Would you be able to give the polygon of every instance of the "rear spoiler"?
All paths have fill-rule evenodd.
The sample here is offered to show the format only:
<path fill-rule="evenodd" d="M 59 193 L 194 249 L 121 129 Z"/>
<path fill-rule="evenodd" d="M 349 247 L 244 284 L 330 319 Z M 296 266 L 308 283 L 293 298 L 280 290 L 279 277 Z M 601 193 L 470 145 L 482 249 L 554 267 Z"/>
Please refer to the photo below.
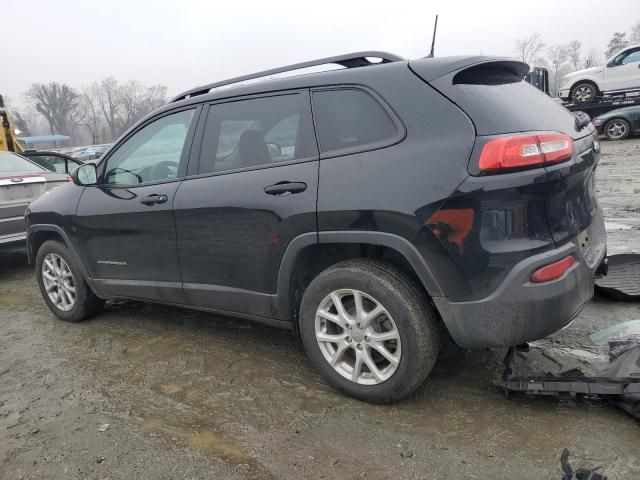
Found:
<path fill-rule="evenodd" d="M 530 69 L 528 64 L 505 57 L 469 56 L 459 56 L 417 60 L 409 62 L 409 67 L 414 73 L 450 98 L 454 98 L 453 85 L 462 83 L 481 84 L 492 84 L 519 81 L 524 79 Z"/>
<path fill-rule="evenodd" d="M 471 56 L 452 56 L 450 57 L 432 58 L 409 61 L 409 66 L 414 72 L 426 81 L 430 83 L 442 77 L 447 76 L 467 70 L 480 67 L 495 68 L 503 68 L 522 78 L 529 72 L 530 68 L 528 64 L 505 57 Z"/>

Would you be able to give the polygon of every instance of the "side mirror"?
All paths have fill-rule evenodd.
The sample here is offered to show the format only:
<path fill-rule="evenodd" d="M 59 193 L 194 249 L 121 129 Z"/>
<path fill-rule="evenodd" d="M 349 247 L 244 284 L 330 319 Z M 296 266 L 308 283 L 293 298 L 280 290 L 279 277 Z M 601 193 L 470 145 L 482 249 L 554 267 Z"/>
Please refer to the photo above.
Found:
<path fill-rule="evenodd" d="M 279 157 L 281 154 L 281 148 L 278 144 L 272 143 L 267 143 L 267 147 L 272 158 L 275 157 Z"/>
<path fill-rule="evenodd" d="M 82 186 L 86 186 L 93 185 L 97 184 L 97 170 L 96 165 L 92 163 L 88 163 L 80 166 L 71 172 L 71 177 L 73 181 L 76 185 Z"/>

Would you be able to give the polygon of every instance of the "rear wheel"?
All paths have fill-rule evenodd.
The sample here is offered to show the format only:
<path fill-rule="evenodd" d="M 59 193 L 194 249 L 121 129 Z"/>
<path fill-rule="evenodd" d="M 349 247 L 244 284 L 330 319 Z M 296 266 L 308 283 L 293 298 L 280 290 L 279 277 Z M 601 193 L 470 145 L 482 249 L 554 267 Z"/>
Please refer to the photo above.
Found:
<path fill-rule="evenodd" d="M 572 88 L 570 96 L 572 100 L 576 103 L 584 103 L 589 102 L 595 99 L 597 95 L 597 88 L 593 83 L 584 82 L 576 85 Z"/>
<path fill-rule="evenodd" d="M 620 140 L 624 139 L 628 137 L 630 133 L 630 124 L 626 121 L 622 119 L 614 119 L 607 122 L 604 127 L 603 131 L 607 138 L 611 140 Z"/>
<path fill-rule="evenodd" d="M 101 308 L 103 303 L 90 289 L 82 276 L 76 263 L 66 246 L 57 241 L 49 240 L 42 245 L 38 251 L 36 262 L 37 281 L 44 300 L 48 307 L 56 316 L 65 321 L 76 322 L 83 320 L 97 313 Z"/>
<path fill-rule="evenodd" d="M 433 367 L 438 353 L 439 341 L 436 317 L 424 295 L 404 273 L 385 263 L 367 260 L 349 260 L 328 268 L 313 280 L 304 294 L 301 307 L 300 326 L 302 338 L 311 363 L 318 369 L 332 386 L 356 398 L 375 403 L 386 403 L 400 400 L 416 390 L 423 382 Z"/>

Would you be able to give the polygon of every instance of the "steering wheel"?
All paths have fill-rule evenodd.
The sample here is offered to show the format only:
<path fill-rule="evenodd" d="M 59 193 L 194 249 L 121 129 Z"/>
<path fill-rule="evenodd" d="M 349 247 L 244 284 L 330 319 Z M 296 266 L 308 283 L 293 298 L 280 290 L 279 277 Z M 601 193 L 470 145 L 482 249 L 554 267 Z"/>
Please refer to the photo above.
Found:
<path fill-rule="evenodd" d="M 150 172 L 151 181 L 168 179 L 177 173 L 178 163 L 173 161 L 163 161 L 158 163 L 153 166 Z"/>

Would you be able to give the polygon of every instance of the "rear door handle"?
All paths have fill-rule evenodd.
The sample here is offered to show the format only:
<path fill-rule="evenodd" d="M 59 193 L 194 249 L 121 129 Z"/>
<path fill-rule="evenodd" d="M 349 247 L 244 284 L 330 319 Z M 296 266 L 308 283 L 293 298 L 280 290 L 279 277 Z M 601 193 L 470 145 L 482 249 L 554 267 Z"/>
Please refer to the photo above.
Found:
<path fill-rule="evenodd" d="M 307 187 L 306 183 L 300 182 L 293 182 L 283 181 L 270 186 L 264 187 L 264 192 L 267 194 L 277 196 L 282 196 L 304 192 Z"/>
<path fill-rule="evenodd" d="M 166 203 L 168 199 L 168 196 L 164 194 L 152 194 L 140 200 L 141 203 L 147 205 L 152 205 Z"/>

